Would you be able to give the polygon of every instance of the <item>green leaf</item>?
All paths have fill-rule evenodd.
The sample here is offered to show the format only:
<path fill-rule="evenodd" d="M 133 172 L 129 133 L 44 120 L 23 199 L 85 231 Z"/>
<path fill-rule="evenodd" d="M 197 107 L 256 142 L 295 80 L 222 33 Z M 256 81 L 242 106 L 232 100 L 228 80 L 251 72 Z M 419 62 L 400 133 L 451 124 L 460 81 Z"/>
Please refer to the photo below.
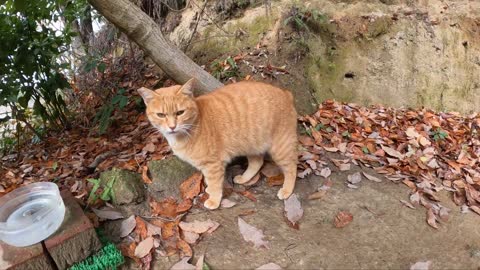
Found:
<path fill-rule="evenodd" d="M 57 170 L 58 166 L 58 162 L 56 160 L 53 164 L 52 168 L 54 172 Z"/>
<path fill-rule="evenodd" d="M 102 73 L 106 70 L 106 64 L 102 62 L 103 63 L 98 64 L 97 66 L 97 70 Z"/>

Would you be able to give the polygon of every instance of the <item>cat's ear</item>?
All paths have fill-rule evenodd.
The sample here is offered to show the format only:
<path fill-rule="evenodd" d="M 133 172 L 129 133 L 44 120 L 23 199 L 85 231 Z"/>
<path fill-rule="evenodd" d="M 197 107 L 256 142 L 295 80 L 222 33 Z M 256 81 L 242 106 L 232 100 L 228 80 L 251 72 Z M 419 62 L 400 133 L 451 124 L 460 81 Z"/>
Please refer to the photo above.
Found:
<path fill-rule="evenodd" d="M 181 93 L 191 97 L 193 97 L 193 92 L 195 84 L 195 78 L 192 78 L 189 80 L 180 88 L 178 93 Z"/>
<path fill-rule="evenodd" d="M 147 88 L 143 87 L 142 87 L 137 90 L 140 95 L 141 95 L 143 99 L 145 104 L 148 105 L 148 104 L 156 95 L 157 94 L 153 91 Z"/>

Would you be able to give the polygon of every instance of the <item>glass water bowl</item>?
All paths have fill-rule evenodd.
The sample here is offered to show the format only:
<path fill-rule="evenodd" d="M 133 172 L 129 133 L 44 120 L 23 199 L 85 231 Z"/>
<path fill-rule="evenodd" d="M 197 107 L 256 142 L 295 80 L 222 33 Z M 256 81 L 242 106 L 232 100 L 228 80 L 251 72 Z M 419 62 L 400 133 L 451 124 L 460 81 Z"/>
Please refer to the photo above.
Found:
<path fill-rule="evenodd" d="M 21 247 L 32 245 L 40 242 L 50 236 L 59 228 L 63 221 L 65 214 L 65 206 L 60 194 L 59 189 L 56 184 L 47 182 L 40 182 L 21 187 L 7 194 L 0 198 L 0 240 L 12 246 Z"/>

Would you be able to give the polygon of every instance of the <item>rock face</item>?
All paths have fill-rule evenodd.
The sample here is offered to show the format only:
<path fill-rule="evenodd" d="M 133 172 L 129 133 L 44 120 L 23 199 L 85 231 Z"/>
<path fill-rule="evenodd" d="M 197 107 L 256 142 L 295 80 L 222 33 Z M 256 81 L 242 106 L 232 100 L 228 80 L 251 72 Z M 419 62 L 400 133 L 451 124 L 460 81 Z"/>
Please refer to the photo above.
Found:
<path fill-rule="evenodd" d="M 153 183 L 148 186 L 150 193 L 154 199 L 159 200 L 163 198 L 171 196 L 180 200 L 179 187 L 182 182 L 196 171 L 194 167 L 176 157 L 172 157 L 163 160 L 149 161 L 148 167 Z"/>
<path fill-rule="evenodd" d="M 112 170 L 101 173 L 100 177 L 101 185 L 105 187 L 111 185 L 112 187 L 112 202 L 116 205 L 120 205 L 140 202 L 144 199 L 144 195 L 145 189 L 140 175 L 131 171 L 114 168 Z"/>
<path fill-rule="evenodd" d="M 367 1 L 354 1 L 350 4 L 338 3 L 331 1 L 316 1 L 315 8 L 323 12 L 331 19 L 329 22 L 313 23 L 313 27 L 319 34 L 319 38 L 310 41 L 311 53 L 307 69 L 307 77 L 317 100 L 321 101 L 328 98 L 365 104 L 384 104 L 397 107 L 402 106 L 418 107 L 423 106 L 439 110 L 452 110 L 466 113 L 478 109 L 480 102 L 480 1 L 458 1 L 446 3 L 441 1 L 391 1 L 374 3 Z"/>
<path fill-rule="evenodd" d="M 191 53 L 199 63 L 210 63 L 212 59 L 224 60 L 225 55 L 242 48 L 243 52 L 250 52 L 258 43 L 268 47 L 268 61 L 262 57 L 249 58 L 250 66 L 238 62 L 240 68 L 257 80 L 265 80 L 290 90 L 294 93 L 298 113 L 312 112 L 310 98 L 320 103 L 327 99 L 367 104 L 382 104 L 390 106 L 424 107 L 446 111 L 459 111 L 465 113 L 477 110 L 480 106 L 480 1 L 462 0 L 453 1 L 433 0 L 333 0 L 300 2 L 291 0 L 280 0 L 271 2 L 271 13 L 269 17 L 265 16 L 265 6 L 246 9 L 242 17 L 225 21 L 223 31 L 247 33 L 241 38 L 225 36 L 223 32 L 215 27 L 200 23 L 198 31 L 202 33 L 202 40 L 191 43 Z M 252 74 L 252 65 L 256 67 L 270 64 L 280 66 L 285 65 L 290 74 L 277 76 L 273 81 Z M 284 25 L 287 20 L 292 21 L 306 17 L 310 17 L 305 24 L 309 29 L 299 36 L 296 30 Z M 182 22 L 169 37 L 174 40 L 181 40 L 178 36 L 190 36 L 180 31 L 190 25 L 188 16 L 182 17 Z M 305 52 L 302 57 L 297 57 L 301 51 Z M 312 14 L 320 14 L 317 19 Z M 195 22 L 193 14 L 190 19 Z"/>

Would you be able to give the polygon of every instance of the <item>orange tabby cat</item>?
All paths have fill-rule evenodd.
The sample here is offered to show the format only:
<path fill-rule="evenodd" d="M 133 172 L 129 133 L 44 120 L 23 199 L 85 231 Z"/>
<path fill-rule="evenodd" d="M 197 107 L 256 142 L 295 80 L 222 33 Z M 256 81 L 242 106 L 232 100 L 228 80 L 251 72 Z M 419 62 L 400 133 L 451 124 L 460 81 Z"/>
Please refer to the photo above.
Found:
<path fill-rule="evenodd" d="M 159 89 L 153 91 L 143 87 L 138 90 L 147 106 L 146 112 L 151 124 L 161 132 L 167 140 L 175 155 L 202 171 L 206 182 L 209 198 L 204 204 L 206 208 L 215 209 L 219 207 L 222 198 L 223 184 L 226 165 L 236 156 L 246 156 L 248 160 L 248 168 L 243 174 L 235 177 L 234 182 L 240 184 L 248 182 L 259 170 L 262 166 L 264 161 L 264 154 L 269 153 L 272 158 L 283 171 L 285 178 L 283 186 L 278 193 L 279 199 L 287 199 L 293 191 L 296 179 L 297 157 L 296 113 L 293 103 L 293 97 L 291 93 L 267 84 L 247 81 L 228 85 L 194 99 L 193 94 L 194 78 L 182 86 L 178 85 Z"/>

